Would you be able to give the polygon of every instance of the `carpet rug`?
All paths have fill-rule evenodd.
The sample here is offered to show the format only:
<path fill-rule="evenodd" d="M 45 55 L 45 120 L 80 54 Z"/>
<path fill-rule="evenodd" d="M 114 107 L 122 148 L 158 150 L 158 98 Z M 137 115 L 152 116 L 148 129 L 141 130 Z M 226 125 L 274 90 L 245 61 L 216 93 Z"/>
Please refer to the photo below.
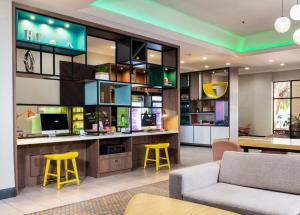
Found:
<path fill-rule="evenodd" d="M 123 215 L 128 203 L 133 196 L 139 193 L 145 193 L 164 196 L 168 196 L 169 192 L 168 181 L 160 182 L 135 188 L 124 191 L 93 199 L 59 207 L 38 212 L 29 215 Z"/>

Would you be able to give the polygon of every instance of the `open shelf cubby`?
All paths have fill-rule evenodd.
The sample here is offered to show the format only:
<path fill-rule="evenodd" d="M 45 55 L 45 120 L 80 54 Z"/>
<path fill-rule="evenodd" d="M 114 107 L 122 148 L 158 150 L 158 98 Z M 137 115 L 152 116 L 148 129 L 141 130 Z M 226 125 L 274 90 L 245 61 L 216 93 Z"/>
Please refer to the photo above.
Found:
<path fill-rule="evenodd" d="M 211 70 L 203 71 L 199 71 L 182 74 L 181 77 L 180 95 L 181 103 L 181 125 L 204 125 L 225 126 L 229 126 L 229 70 L 227 67 L 222 69 Z"/>
<path fill-rule="evenodd" d="M 78 55 L 86 51 L 86 30 L 85 26 L 50 17 L 30 12 L 24 10 L 16 9 L 16 33 L 17 47 L 27 49 L 46 52 L 66 55 L 73 56 Z"/>
<path fill-rule="evenodd" d="M 130 106 L 131 104 L 131 88 L 130 84 L 123 83 L 119 82 L 103 81 L 91 81 L 93 82 L 89 82 L 85 83 L 85 105 L 111 105 L 126 106 Z"/>

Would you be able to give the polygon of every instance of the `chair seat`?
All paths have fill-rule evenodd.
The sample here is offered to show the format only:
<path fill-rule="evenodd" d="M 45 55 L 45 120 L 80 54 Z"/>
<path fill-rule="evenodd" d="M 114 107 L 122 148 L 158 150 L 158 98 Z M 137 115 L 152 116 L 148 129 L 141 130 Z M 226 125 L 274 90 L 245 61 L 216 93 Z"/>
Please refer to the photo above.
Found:
<path fill-rule="evenodd" d="M 146 149 L 147 148 L 154 149 L 159 149 L 168 148 L 169 147 L 169 143 L 160 143 L 158 144 L 145 144 Z"/>
<path fill-rule="evenodd" d="M 63 160 L 77 158 L 78 156 L 78 152 L 66 152 L 68 153 L 58 154 L 48 154 L 43 156 L 47 159 L 54 160 Z"/>

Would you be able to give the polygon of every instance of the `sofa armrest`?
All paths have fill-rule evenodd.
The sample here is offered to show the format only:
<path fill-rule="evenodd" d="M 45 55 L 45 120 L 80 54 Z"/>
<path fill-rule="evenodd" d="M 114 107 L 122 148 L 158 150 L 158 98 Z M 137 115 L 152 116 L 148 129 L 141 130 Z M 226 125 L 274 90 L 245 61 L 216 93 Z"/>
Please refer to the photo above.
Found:
<path fill-rule="evenodd" d="M 177 170 L 171 172 L 169 176 L 169 194 L 171 198 L 182 199 L 183 199 L 183 194 L 190 191 L 208 186 L 217 183 L 219 174 L 220 164 L 219 162 L 211 162 L 209 163 L 203 164 L 190 167 Z"/>

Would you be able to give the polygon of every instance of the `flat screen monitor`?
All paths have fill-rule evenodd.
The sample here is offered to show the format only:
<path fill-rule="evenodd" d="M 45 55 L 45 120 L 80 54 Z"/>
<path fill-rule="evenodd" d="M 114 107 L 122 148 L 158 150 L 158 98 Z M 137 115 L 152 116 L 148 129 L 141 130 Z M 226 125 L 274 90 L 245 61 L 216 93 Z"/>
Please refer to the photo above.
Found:
<path fill-rule="evenodd" d="M 68 121 L 67 114 L 40 114 L 41 122 L 42 134 L 60 134 L 69 133 Z"/>
<path fill-rule="evenodd" d="M 144 113 L 146 114 L 142 114 L 141 124 L 142 128 L 152 129 L 156 129 L 156 114 L 150 114 Z"/>

